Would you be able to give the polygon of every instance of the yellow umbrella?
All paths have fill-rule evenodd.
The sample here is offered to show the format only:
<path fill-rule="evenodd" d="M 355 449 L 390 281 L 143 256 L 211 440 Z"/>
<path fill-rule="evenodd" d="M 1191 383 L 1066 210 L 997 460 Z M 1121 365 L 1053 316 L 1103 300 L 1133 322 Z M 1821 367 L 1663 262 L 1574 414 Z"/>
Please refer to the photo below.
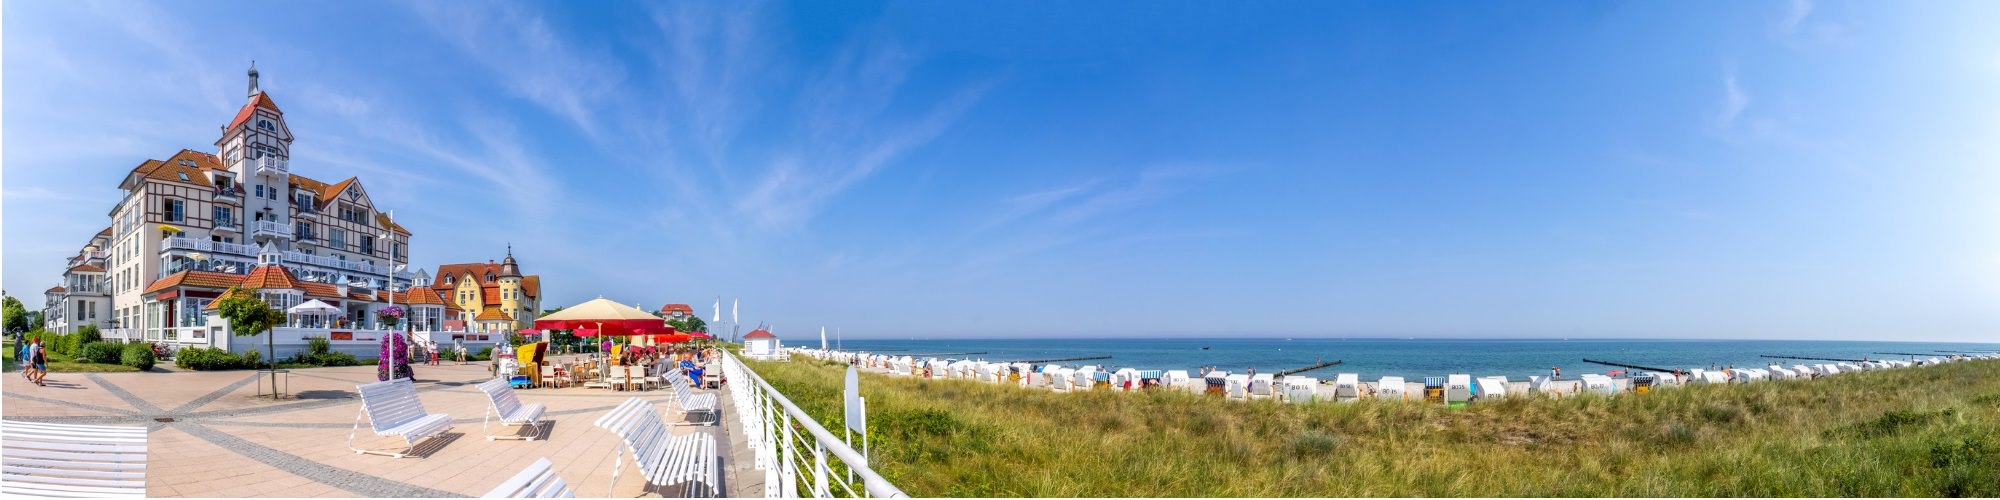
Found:
<path fill-rule="evenodd" d="M 184 233 L 185 231 L 177 227 L 165 224 L 162 224 L 158 226 L 161 230 L 170 232 L 179 233 Z"/>

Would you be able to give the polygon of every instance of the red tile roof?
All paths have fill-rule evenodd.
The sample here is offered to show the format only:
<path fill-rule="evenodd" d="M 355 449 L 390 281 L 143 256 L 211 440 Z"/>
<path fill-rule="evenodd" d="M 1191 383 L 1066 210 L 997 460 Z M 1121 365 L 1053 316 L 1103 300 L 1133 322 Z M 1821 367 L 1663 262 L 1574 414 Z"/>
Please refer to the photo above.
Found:
<path fill-rule="evenodd" d="M 402 294 L 406 296 L 405 303 L 421 305 L 451 305 L 449 302 L 443 299 L 436 290 L 425 288 L 412 288 L 408 293 Z"/>
<path fill-rule="evenodd" d="M 500 291 L 497 285 L 491 285 L 482 287 L 481 294 L 483 305 L 490 306 L 495 306 L 502 303 Z"/>
<path fill-rule="evenodd" d="M 503 314 L 498 306 L 488 305 L 473 319 L 477 321 L 512 320 L 504 314 Z"/>
<path fill-rule="evenodd" d="M 112 233 L 113 227 L 107 227 L 99 232 L 96 236 L 110 236 Z"/>
<path fill-rule="evenodd" d="M 237 293 L 233 293 L 238 289 L 229 289 L 208 303 L 204 310 L 215 310 L 219 309 L 219 304 L 225 299 L 234 297 L 238 295 Z"/>
<path fill-rule="evenodd" d="M 149 160 L 132 171 L 148 178 L 176 182 L 183 182 L 203 187 L 214 187 L 204 172 L 210 170 L 222 170 L 221 160 L 212 155 L 197 151 L 184 149 L 164 161 Z"/>
<path fill-rule="evenodd" d="M 261 107 L 275 112 L 282 113 L 275 104 L 275 102 L 265 93 L 259 92 L 244 106 L 225 129 L 225 134 L 244 124 L 250 116 L 254 115 L 254 109 Z"/>
<path fill-rule="evenodd" d="M 297 289 L 301 290 L 306 296 L 339 299 L 344 298 L 339 295 L 337 285 L 325 283 L 305 282 L 302 281 L 297 283 Z"/>
<path fill-rule="evenodd" d="M 523 277 L 521 287 L 524 294 L 528 297 L 535 298 L 539 298 L 539 275 L 528 275 Z"/>
<path fill-rule="evenodd" d="M 767 330 L 759 328 L 743 336 L 744 339 L 767 338 L 776 338 L 776 336 Z"/>
<path fill-rule="evenodd" d="M 689 304 L 668 304 L 661 307 L 659 313 L 670 314 L 677 311 L 683 313 L 683 315 L 693 315 L 693 310 Z"/>
<path fill-rule="evenodd" d="M 248 275 L 243 278 L 242 286 L 257 289 L 301 289 L 299 280 L 282 266 L 269 265 L 255 267 Z"/>
<path fill-rule="evenodd" d="M 172 288 L 186 286 L 192 287 L 225 289 L 241 285 L 244 281 L 244 276 L 231 274 L 201 271 L 183 271 L 155 281 L 142 291 L 142 295 L 148 295 Z"/>
<path fill-rule="evenodd" d="M 80 265 L 69 268 L 68 272 L 75 273 L 81 272 L 98 273 L 102 273 L 107 272 L 103 268 L 95 265 L 87 264 Z"/>
<path fill-rule="evenodd" d="M 483 283 L 493 283 L 497 281 L 485 281 L 485 274 L 490 271 L 497 277 L 499 270 L 498 264 L 492 263 L 471 263 L 467 264 L 444 264 L 439 266 L 434 278 L 433 289 L 448 290 L 456 287 L 457 282 L 448 283 L 444 280 L 448 276 L 455 280 L 461 278 L 466 274 L 471 274 L 475 279 Z"/>
<path fill-rule="evenodd" d="M 44 293 L 65 293 L 66 289 L 59 285 L 49 289 Z"/>
<path fill-rule="evenodd" d="M 350 186 L 357 182 L 358 177 L 350 177 L 323 190 L 319 190 L 319 198 L 318 203 L 324 206 L 336 199 L 337 195 L 344 191 Z"/>

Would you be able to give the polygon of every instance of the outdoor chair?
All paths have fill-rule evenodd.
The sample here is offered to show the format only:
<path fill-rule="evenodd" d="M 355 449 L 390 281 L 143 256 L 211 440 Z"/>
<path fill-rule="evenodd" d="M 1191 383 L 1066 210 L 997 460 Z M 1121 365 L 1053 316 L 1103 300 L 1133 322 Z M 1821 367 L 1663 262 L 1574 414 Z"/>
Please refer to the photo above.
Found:
<path fill-rule="evenodd" d="M 710 417 L 707 425 L 713 425 L 720 420 L 718 401 L 714 393 L 694 393 L 687 377 L 676 375 L 669 377 L 677 400 L 684 415 L 698 413 L 706 414 Z"/>
<path fill-rule="evenodd" d="M 0 465 L 4 465 L 4 472 L 0 472 L 0 496 L 12 497 L 21 496 L 99 498 L 103 497 L 142 498 L 146 496 L 147 428 L 142 426 L 127 427 L 79 425 L 4 420 L 0 424 Z"/>
<path fill-rule="evenodd" d="M 578 380 L 583 380 L 582 386 L 586 388 L 601 388 L 610 389 L 612 385 L 607 377 L 608 366 L 604 365 L 600 362 L 593 362 L 588 365 L 585 376 Z"/>
<path fill-rule="evenodd" d="M 452 427 L 448 415 L 440 413 L 426 413 L 410 380 L 399 378 L 388 381 L 357 385 L 362 401 L 362 405 L 347 445 L 358 454 L 363 453 L 385 455 L 401 458 L 409 455 L 419 440 L 440 435 Z M 395 436 L 404 441 L 408 448 L 403 451 L 393 453 L 362 449 L 354 447 L 354 438 L 363 417 L 367 417 L 376 436 Z"/>
<path fill-rule="evenodd" d="M 563 480 L 555 475 L 550 460 L 546 458 L 541 458 L 519 473 L 483 495 L 482 498 L 575 498 L 574 493 Z"/>
<path fill-rule="evenodd" d="M 688 494 L 705 493 L 711 497 L 720 496 L 716 463 L 719 457 L 716 453 L 714 436 L 705 432 L 675 437 L 670 428 L 663 423 L 651 404 L 640 398 L 633 396 L 596 421 L 595 425 L 608 430 L 619 436 L 631 453 L 635 466 L 650 484 L 660 486 L 699 482 L 699 491 L 691 484 Z M 622 471 L 625 453 L 620 452 L 616 457 L 612 483 L 612 492 Z"/>
<path fill-rule="evenodd" d="M 478 384 L 478 388 L 487 396 L 490 403 L 486 417 L 482 422 L 482 431 L 486 428 L 496 414 L 504 426 L 527 426 L 535 432 L 529 436 L 487 434 L 489 442 L 500 438 L 534 440 L 542 435 L 541 427 L 542 417 L 547 407 L 541 403 L 522 405 L 510 385 L 503 379 L 495 378 Z"/>

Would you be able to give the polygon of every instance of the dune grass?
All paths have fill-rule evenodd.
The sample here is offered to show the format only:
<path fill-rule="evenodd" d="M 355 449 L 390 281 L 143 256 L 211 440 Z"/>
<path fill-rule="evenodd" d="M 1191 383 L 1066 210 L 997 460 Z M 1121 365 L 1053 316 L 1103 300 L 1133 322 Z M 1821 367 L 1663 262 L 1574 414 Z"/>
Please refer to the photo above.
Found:
<path fill-rule="evenodd" d="M 1057 393 L 957 380 L 933 382 L 864 374 L 873 459 L 877 471 L 914 496 L 1043 497 L 1602 496 L 1866 496 L 1871 497 L 2000 496 L 2000 361 L 1979 361 L 1916 369 L 1847 374 L 1814 381 L 1774 381 L 1743 385 L 1694 386 L 1619 397 L 1513 398 L 1453 410 L 1421 403 L 1370 401 L 1352 404 L 1291 405 L 1269 401 L 1236 402 L 1170 391 Z M 830 429 L 839 429 L 842 366 L 798 357 L 791 363 L 750 362 L 759 374 Z"/>

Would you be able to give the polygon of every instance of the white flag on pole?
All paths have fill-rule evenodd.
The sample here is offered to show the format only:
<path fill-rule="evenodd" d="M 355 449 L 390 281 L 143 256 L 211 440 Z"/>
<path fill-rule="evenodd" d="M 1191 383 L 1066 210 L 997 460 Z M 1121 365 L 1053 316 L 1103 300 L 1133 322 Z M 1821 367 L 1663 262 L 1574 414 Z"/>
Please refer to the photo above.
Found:
<path fill-rule="evenodd" d="M 825 329 L 823 325 L 820 334 L 821 346 L 821 350 L 827 349 L 827 339 Z"/>
<path fill-rule="evenodd" d="M 709 321 L 712 323 L 720 323 L 720 306 L 719 295 L 714 304 L 714 306 L 711 320 Z"/>
<path fill-rule="evenodd" d="M 732 306 L 732 323 L 740 323 L 740 317 L 738 313 L 740 305 L 740 298 L 736 299 L 733 299 Z"/>

